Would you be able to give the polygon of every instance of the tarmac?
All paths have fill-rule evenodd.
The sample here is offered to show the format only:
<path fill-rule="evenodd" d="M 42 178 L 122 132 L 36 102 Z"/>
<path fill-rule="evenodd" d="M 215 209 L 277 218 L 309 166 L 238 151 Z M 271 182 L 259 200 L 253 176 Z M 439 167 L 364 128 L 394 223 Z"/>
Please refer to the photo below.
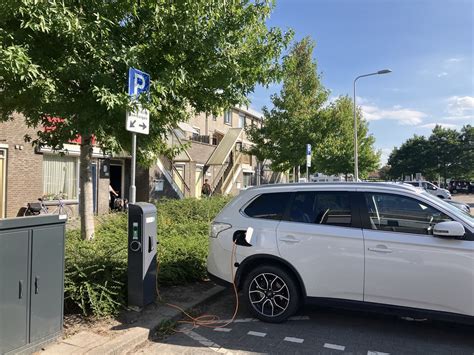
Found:
<path fill-rule="evenodd" d="M 211 282 L 204 282 L 190 285 L 164 288 L 156 302 L 139 311 L 127 310 L 123 312 L 106 327 L 89 323 L 90 326 L 80 326 L 77 333 L 65 337 L 47 345 L 42 350 L 35 353 L 37 355 L 70 354 L 124 354 L 131 351 L 153 337 L 155 330 L 166 321 L 176 321 L 182 318 L 183 314 L 180 310 L 166 305 L 165 303 L 169 302 L 189 311 L 218 296 L 226 289 Z"/>

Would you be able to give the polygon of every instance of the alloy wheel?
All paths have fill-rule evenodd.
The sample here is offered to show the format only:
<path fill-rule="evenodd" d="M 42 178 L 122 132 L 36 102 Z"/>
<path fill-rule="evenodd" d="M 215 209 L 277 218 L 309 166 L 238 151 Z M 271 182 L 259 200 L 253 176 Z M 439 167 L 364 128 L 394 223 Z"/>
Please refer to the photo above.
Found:
<path fill-rule="evenodd" d="M 272 273 L 260 273 L 254 277 L 250 283 L 249 291 L 249 299 L 252 306 L 257 312 L 267 317 L 277 317 L 286 311 L 290 303 L 290 293 L 287 284 L 278 276 Z"/>

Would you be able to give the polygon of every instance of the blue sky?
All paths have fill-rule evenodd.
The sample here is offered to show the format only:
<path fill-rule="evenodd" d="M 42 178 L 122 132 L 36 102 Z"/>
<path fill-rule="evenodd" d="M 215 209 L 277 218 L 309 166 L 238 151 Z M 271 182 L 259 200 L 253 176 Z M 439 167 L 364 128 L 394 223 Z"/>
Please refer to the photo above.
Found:
<path fill-rule="evenodd" d="M 357 86 L 357 102 L 363 109 L 365 118 L 369 121 L 369 129 L 376 139 L 376 148 L 382 149 L 382 163 L 386 162 L 389 152 L 414 134 L 428 135 L 436 123 L 458 129 L 464 124 L 474 124 L 473 43 L 473 0 L 278 0 L 268 24 L 286 29 L 293 28 L 296 41 L 308 35 L 317 43 L 314 56 L 317 61 L 323 84 L 331 90 L 331 98 L 347 94 L 352 95 L 352 82 L 356 76 L 387 68 L 394 71 L 390 74 L 359 79 Z M 264 105 L 271 107 L 270 95 L 280 89 L 280 85 L 273 85 L 267 89 L 259 86 L 250 97 L 253 108 L 260 110 Z"/>

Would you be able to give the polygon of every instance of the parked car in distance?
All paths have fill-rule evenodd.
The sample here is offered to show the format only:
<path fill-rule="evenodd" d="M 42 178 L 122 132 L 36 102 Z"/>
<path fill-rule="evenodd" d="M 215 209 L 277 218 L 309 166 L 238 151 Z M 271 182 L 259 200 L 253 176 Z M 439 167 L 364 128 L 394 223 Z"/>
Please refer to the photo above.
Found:
<path fill-rule="evenodd" d="M 474 182 L 465 180 L 451 180 L 448 185 L 448 188 L 450 192 L 454 194 L 459 193 L 474 193 Z"/>
<path fill-rule="evenodd" d="M 445 200 L 446 202 L 467 213 L 470 214 L 471 212 L 470 206 L 468 204 L 452 200 Z"/>
<path fill-rule="evenodd" d="M 409 184 L 413 186 L 421 188 L 425 190 L 429 193 L 442 199 L 451 199 L 451 194 L 448 190 L 438 187 L 430 182 L 426 181 L 422 181 L 421 180 L 417 181 L 406 181 L 403 183 Z"/>
<path fill-rule="evenodd" d="M 335 305 L 346 304 L 380 310 L 395 310 L 402 316 L 433 317 L 453 317 L 474 323 L 474 218 L 440 199 L 422 190 L 405 184 L 385 183 L 352 183 L 317 183 L 268 185 L 247 189 L 234 198 L 216 217 L 211 224 L 207 267 L 210 277 L 218 282 L 233 283 L 242 290 L 246 305 L 256 318 L 269 322 L 282 322 L 295 313 L 305 300 Z"/>

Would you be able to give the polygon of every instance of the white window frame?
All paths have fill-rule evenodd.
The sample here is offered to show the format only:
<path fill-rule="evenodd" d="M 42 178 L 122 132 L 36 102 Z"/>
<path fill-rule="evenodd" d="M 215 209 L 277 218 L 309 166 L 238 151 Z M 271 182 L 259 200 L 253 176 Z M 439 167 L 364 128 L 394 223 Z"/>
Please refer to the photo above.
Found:
<path fill-rule="evenodd" d="M 232 111 L 230 110 L 228 110 L 224 112 L 224 123 L 228 125 L 232 125 Z"/>

